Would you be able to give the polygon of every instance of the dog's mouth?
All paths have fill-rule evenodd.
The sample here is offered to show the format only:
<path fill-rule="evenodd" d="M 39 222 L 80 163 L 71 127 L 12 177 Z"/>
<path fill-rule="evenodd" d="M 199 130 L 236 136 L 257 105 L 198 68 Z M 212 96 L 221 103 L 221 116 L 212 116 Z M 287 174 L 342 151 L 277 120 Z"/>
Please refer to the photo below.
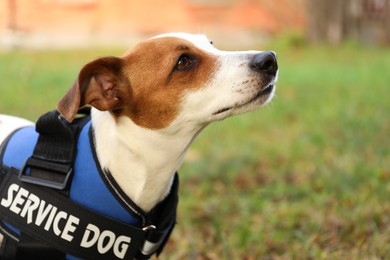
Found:
<path fill-rule="evenodd" d="M 233 106 L 223 108 L 213 113 L 213 115 L 217 115 L 228 111 L 234 109 L 240 108 L 248 105 L 255 102 L 262 100 L 264 101 L 260 103 L 263 103 L 273 91 L 275 86 L 273 85 L 275 84 L 270 84 L 264 89 L 263 89 L 260 91 L 253 97 L 249 100 L 243 103 Z"/>

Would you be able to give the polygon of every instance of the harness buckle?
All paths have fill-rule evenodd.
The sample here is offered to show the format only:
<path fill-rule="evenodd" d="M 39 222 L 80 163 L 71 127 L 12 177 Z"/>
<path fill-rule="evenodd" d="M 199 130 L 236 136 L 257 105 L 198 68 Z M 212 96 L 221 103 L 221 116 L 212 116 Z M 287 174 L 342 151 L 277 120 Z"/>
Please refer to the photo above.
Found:
<path fill-rule="evenodd" d="M 22 169 L 19 173 L 19 177 L 20 181 L 28 183 L 61 190 L 65 189 L 67 185 L 71 175 L 73 171 L 72 166 L 69 164 L 48 161 L 32 157 L 30 157 L 25 163 Z"/>
<path fill-rule="evenodd" d="M 142 230 L 146 232 L 153 230 L 157 229 L 156 228 L 156 226 L 154 225 L 149 225 L 142 228 Z"/>

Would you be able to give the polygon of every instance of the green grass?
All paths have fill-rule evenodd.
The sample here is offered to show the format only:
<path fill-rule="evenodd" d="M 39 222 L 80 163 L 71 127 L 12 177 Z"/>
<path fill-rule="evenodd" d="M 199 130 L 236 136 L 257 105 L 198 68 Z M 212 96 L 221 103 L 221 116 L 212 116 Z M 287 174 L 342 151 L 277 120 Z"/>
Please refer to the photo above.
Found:
<path fill-rule="evenodd" d="M 186 161 L 180 171 L 181 175 L 179 214 L 178 224 L 163 254 L 162 259 L 390 259 L 390 114 L 389 90 L 390 84 L 390 48 L 366 48 L 350 44 L 339 48 L 318 46 L 291 47 L 278 40 L 267 47 L 278 51 L 280 73 L 276 98 L 270 105 L 256 112 L 232 118 L 213 124 L 203 132 L 193 146 Z M 42 52 L 16 51 L 0 54 L 0 112 L 18 115 L 34 119 L 47 110 L 52 109 L 57 101 L 74 80 L 80 67 L 94 57 L 107 54 L 120 55 L 121 50 L 110 51 L 106 50 L 88 51 L 48 51 Z"/>

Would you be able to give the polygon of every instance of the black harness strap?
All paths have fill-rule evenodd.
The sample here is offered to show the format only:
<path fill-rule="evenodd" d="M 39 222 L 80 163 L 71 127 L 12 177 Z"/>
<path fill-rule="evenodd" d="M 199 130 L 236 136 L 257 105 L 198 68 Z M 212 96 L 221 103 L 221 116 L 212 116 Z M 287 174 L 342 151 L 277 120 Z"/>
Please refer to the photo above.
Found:
<path fill-rule="evenodd" d="M 87 209 L 73 202 L 62 194 L 50 188 L 41 187 L 21 181 L 18 177 L 18 170 L 11 168 L 4 178 L 0 186 L 0 218 L 20 230 L 28 236 L 24 242 L 22 236 L 19 241 L 19 246 L 23 246 L 22 250 L 18 250 L 17 255 L 36 255 L 42 249 L 49 249 L 46 244 L 64 252 L 86 259 L 132 259 L 141 247 L 147 233 L 142 229 L 116 221 Z M 31 239 L 32 235 L 37 240 Z"/>
<path fill-rule="evenodd" d="M 32 156 L 27 160 L 19 176 L 22 181 L 52 188 L 56 189 L 63 190 L 67 187 L 68 182 L 71 177 L 73 164 L 76 154 L 76 149 L 77 141 L 80 131 L 90 118 L 90 109 L 85 109 L 78 112 L 84 116 L 78 118 L 71 124 L 67 123 L 64 119 L 61 119 L 58 111 L 52 111 L 45 114 L 39 118 L 36 124 L 36 131 L 40 134 Z"/>
<path fill-rule="evenodd" d="M 49 245 L 40 241 L 38 241 L 25 233 L 22 234 L 17 245 L 17 251 L 15 252 L 16 256 L 15 259 L 19 260 L 28 259 L 53 260 L 51 259 L 61 260 L 65 260 L 65 253 L 61 252 Z"/>

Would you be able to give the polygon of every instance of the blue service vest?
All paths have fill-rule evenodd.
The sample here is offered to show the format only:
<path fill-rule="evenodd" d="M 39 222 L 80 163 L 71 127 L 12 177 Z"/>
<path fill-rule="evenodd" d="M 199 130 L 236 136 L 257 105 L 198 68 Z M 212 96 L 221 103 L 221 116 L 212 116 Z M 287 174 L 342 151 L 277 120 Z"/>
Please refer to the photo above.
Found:
<path fill-rule="evenodd" d="M 47 244 L 52 248 L 67 253 L 66 259 L 78 259 L 70 254 L 86 258 L 109 259 L 119 259 L 135 257 L 142 259 L 148 258 L 153 254 L 159 255 L 163 249 L 176 223 L 176 211 L 178 203 L 178 189 L 179 185 L 178 174 L 176 174 L 169 194 L 151 210 L 147 213 L 143 212 L 121 189 L 108 171 L 102 170 L 96 156 L 93 133 L 90 118 L 87 116 L 70 125 L 64 122 L 57 111 L 52 111 L 40 117 L 35 127 L 24 127 L 11 134 L 0 147 L 0 172 L 4 172 L 0 177 L 0 232 L 21 245 L 18 236 L 28 235 L 37 240 Z M 71 176 L 71 182 L 65 189 L 69 199 L 57 190 L 48 188 L 39 181 L 39 185 L 31 184 L 25 177 L 29 176 L 28 169 L 32 170 L 38 165 L 30 164 L 32 159 L 45 160 L 44 164 L 49 173 L 56 172 L 61 162 L 70 163 L 73 169 Z M 59 226 L 52 226 L 54 232 L 48 233 L 46 226 L 56 222 L 61 212 L 69 217 L 62 232 L 67 231 L 66 244 L 58 232 Z M 90 234 L 99 232 L 93 230 L 93 223 L 99 226 L 102 231 L 97 243 L 97 249 L 90 246 Z M 31 243 L 23 247 L 28 249 L 28 253 L 41 251 L 44 256 L 46 251 L 36 245 L 31 251 Z M 28 178 L 33 178 L 36 184 L 37 173 L 35 168 L 35 174 Z M 25 161 L 29 162 L 29 168 L 23 168 Z M 90 113 L 86 111 L 79 111 L 86 116 Z M 42 223 L 44 219 L 46 223 L 43 231 Z M 76 157 L 73 152 L 76 145 Z M 35 209 L 31 203 L 35 200 Z M 70 128 L 73 134 L 69 136 Z M 55 213 L 55 219 L 50 218 Z M 18 249 L 17 253 L 25 251 Z M 108 241 L 104 239 L 111 236 Z M 42 166 L 41 161 L 38 168 Z M 109 245 L 113 246 L 111 251 Z M 77 139 L 76 143 L 72 142 Z"/>
<path fill-rule="evenodd" d="M 73 178 L 70 190 L 69 198 L 75 202 L 98 213 L 116 220 L 135 226 L 142 227 L 141 219 L 130 213 L 117 199 L 110 190 L 103 179 L 103 173 L 97 160 L 95 150 L 92 139 L 91 128 L 91 120 L 83 128 L 78 139 L 77 148 L 77 156 L 74 163 L 74 171 Z M 32 154 L 38 138 L 38 134 L 33 126 L 22 128 L 16 131 L 8 141 L 2 160 L 3 165 L 20 169 L 22 168 L 25 162 Z M 15 235 L 20 235 L 20 231 L 16 229 L 8 224 L 4 223 Z M 67 259 L 78 259 L 71 256 L 67 255 Z"/>

